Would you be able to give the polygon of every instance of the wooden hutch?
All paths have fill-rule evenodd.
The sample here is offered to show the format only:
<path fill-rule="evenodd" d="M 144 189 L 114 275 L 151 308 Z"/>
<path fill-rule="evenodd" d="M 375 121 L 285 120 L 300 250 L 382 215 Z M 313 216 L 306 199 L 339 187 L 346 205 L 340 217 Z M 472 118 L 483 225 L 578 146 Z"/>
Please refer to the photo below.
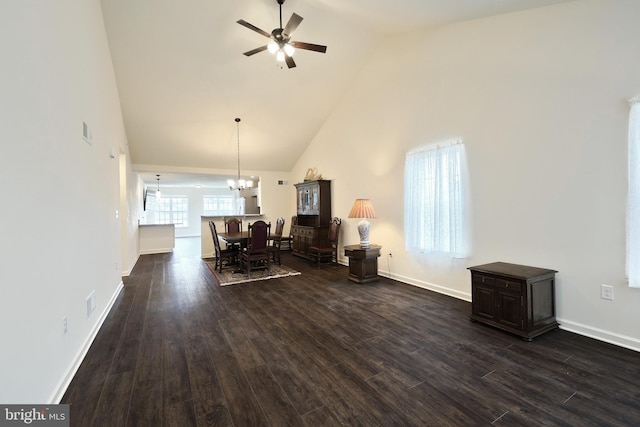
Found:
<path fill-rule="evenodd" d="M 327 180 L 314 180 L 295 184 L 296 189 L 297 225 L 291 224 L 291 234 L 293 238 L 292 245 L 292 250 L 293 254 L 308 259 L 308 248 L 315 245 L 325 244 L 328 237 L 329 224 L 331 219 L 331 181 Z"/>

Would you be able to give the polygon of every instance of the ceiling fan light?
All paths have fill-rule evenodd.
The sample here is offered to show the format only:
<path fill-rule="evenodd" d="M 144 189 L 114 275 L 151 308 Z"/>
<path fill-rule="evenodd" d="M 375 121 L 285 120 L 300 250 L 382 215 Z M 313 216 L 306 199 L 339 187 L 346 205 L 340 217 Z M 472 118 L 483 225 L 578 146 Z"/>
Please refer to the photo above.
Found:
<path fill-rule="evenodd" d="M 285 58 L 285 55 L 283 51 L 281 50 L 279 50 L 276 57 L 277 61 L 282 62 L 284 62 Z"/>
<path fill-rule="evenodd" d="M 287 44 L 284 45 L 284 50 L 286 54 L 290 57 L 292 57 L 295 52 L 295 48 L 291 45 L 287 43 Z"/>
<path fill-rule="evenodd" d="M 269 52 L 272 54 L 276 53 L 276 52 L 279 48 L 278 44 L 275 42 L 273 41 L 269 43 L 267 47 Z"/>

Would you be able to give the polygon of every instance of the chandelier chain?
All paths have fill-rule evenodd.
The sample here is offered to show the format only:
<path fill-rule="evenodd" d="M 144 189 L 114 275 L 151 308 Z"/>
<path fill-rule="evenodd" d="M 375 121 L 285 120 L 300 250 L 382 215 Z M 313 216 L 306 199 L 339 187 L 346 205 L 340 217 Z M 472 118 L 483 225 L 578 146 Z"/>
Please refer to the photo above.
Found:
<path fill-rule="evenodd" d="M 229 186 L 230 190 L 241 190 L 252 187 L 254 183 L 250 180 L 241 179 L 240 170 L 240 145 L 239 128 L 239 124 L 241 120 L 240 118 L 235 118 L 237 126 L 237 182 L 231 179 L 227 181 Z"/>
<path fill-rule="evenodd" d="M 238 177 L 238 182 L 240 179 L 240 149 L 239 130 L 239 125 L 240 119 L 238 118 L 236 118 L 237 128 L 237 157 Z"/>

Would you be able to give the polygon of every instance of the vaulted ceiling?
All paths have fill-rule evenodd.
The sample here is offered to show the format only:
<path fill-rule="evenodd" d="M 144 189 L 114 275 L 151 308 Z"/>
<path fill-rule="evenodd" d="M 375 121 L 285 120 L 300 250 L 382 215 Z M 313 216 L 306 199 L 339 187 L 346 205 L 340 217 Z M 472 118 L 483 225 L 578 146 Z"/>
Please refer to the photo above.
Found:
<path fill-rule="evenodd" d="M 377 44 L 387 36 L 453 22 L 565 2 L 569 0 L 287 0 L 283 5 L 283 24 L 294 12 L 304 18 L 292 39 L 328 46 L 326 54 L 297 50 L 294 56 L 297 67 L 289 69 L 267 51 L 248 57 L 241 53 L 266 44 L 269 39 L 236 23 L 241 18 L 269 33 L 280 25 L 277 0 L 101 0 L 104 19 L 119 91 L 132 162 L 136 164 L 183 168 L 236 169 L 238 132 L 233 118 L 241 117 L 239 137 L 242 169 L 287 171 L 291 169 L 356 76 Z M 146 174 L 145 181 L 155 183 L 155 174 Z"/>

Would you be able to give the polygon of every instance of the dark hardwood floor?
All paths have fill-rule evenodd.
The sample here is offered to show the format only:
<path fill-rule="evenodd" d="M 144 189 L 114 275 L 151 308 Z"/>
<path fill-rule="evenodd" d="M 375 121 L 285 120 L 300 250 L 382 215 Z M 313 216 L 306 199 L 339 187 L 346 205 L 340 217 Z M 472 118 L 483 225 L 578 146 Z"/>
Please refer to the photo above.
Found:
<path fill-rule="evenodd" d="M 313 267 L 285 252 L 282 263 L 299 270 L 303 275 L 220 288 L 199 255 L 199 239 L 181 240 L 174 254 L 141 256 L 136 266 L 65 395 L 62 402 L 71 404 L 71 426 L 385 426 L 640 426 L 640 354 L 561 330 L 549 332 L 530 343 L 492 328 L 469 321 L 470 303 L 382 278 L 377 284 L 357 285 L 348 281 L 346 266 Z"/>

